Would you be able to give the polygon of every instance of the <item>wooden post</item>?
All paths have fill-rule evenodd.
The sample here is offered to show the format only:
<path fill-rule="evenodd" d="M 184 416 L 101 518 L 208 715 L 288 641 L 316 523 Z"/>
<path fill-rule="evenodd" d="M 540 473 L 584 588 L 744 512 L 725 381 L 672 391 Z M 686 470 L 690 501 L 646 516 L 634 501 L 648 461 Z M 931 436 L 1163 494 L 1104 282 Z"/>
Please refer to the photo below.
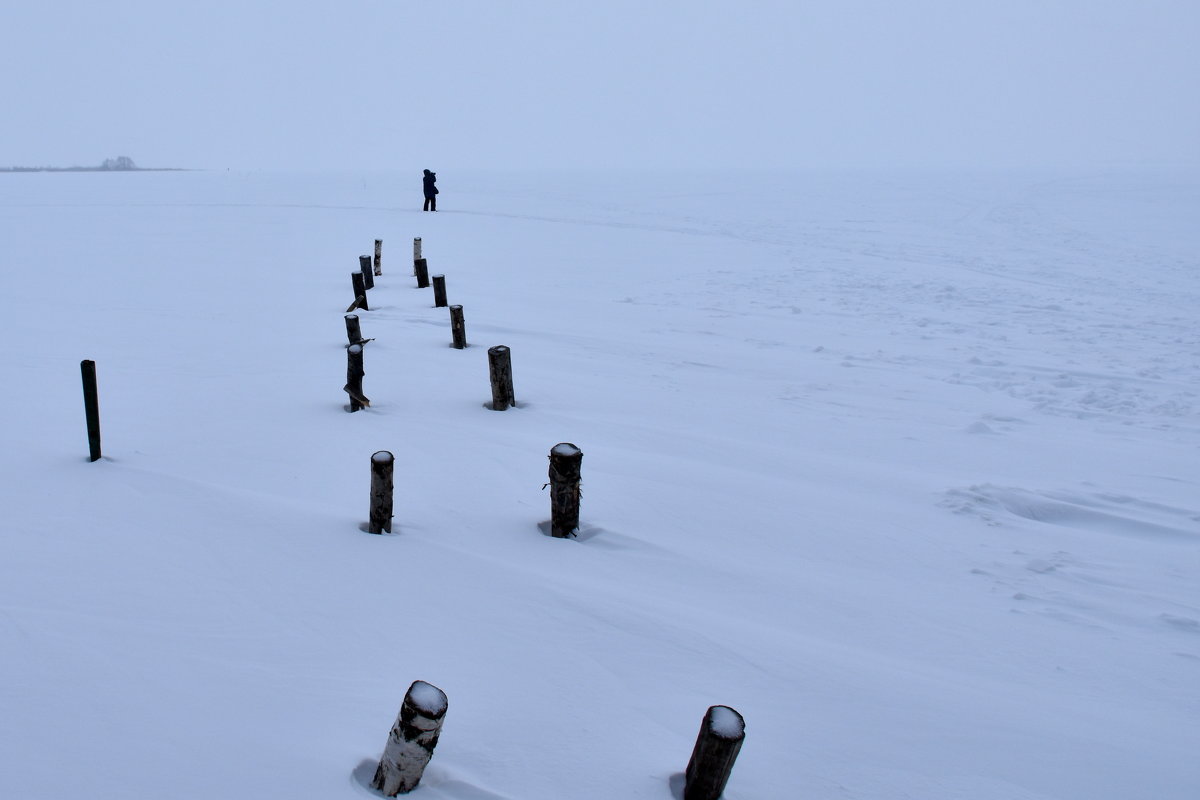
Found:
<path fill-rule="evenodd" d="M 551 490 L 552 536 L 559 538 L 565 538 L 573 535 L 579 525 L 579 518 L 582 451 L 573 443 L 559 443 L 550 450 L 549 485 Z"/>
<path fill-rule="evenodd" d="M 390 451 L 378 451 L 371 456 L 371 478 L 369 524 L 368 529 L 370 533 L 379 534 L 392 531 L 393 503 L 393 479 L 394 457 Z"/>
<path fill-rule="evenodd" d="M 489 347 L 488 354 L 489 370 L 493 401 L 492 406 L 493 410 L 502 411 L 507 409 L 511 405 L 516 406 L 513 385 L 510 348 L 503 345 Z"/>
<path fill-rule="evenodd" d="M 413 241 L 413 258 L 414 262 L 422 257 L 422 241 L 421 237 L 415 237 Z"/>
<path fill-rule="evenodd" d="M 465 323 L 463 313 L 463 307 L 460 305 L 451 305 L 449 308 L 452 332 L 452 346 L 457 349 L 464 349 L 467 345 L 465 331 Z"/>
<path fill-rule="evenodd" d="M 375 276 L 382 276 L 381 265 L 381 256 L 382 240 L 376 239 L 374 241 L 374 262 L 373 267 Z"/>
<path fill-rule="evenodd" d="M 363 340 L 361 332 L 359 317 L 355 314 L 346 314 L 344 318 L 346 326 L 348 340 L 350 344 L 362 344 Z"/>
<path fill-rule="evenodd" d="M 360 272 L 352 272 L 352 285 L 357 305 L 364 310 L 368 310 L 365 282 L 364 275 Z"/>
<path fill-rule="evenodd" d="M 414 260 L 414 267 L 418 288 L 426 288 L 430 286 L 429 281 L 427 263 L 426 259 L 423 258 Z"/>
<path fill-rule="evenodd" d="M 448 706 L 448 698 L 442 690 L 431 684 L 418 680 L 411 685 L 404 699 L 399 715 L 391 730 L 381 759 L 371 784 L 374 789 L 389 797 L 412 791 L 418 784 L 437 744 Z"/>
<path fill-rule="evenodd" d="M 364 278 L 365 288 L 369 290 L 374 288 L 374 281 L 372 271 L 371 256 L 363 255 L 359 257 L 360 265 L 360 271 Z"/>
<path fill-rule="evenodd" d="M 706 713 L 690 760 L 685 773 L 684 800 L 718 800 L 724 790 L 745 737 L 745 720 L 737 711 L 727 706 L 712 706 Z"/>
<path fill-rule="evenodd" d="M 347 368 L 347 383 L 344 389 L 350 397 L 350 412 L 354 412 L 370 405 L 369 399 L 363 395 L 362 384 L 362 379 L 364 375 L 363 362 L 363 345 L 355 343 L 347 348 L 348 359 Z"/>
<path fill-rule="evenodd" d="M 447 301 L 445 279 L 445 275 L 435 275 L 431 277 L 434 291 L 435 303 L 435 307 L 447 307 Z"/>
<path fill-rule="evenodd" d="M 81 365 L 81 370 L 88 441 L 89 445 L 89 461 L 94 462 L 101 459 L 101 442 L 98 403 L 98 391 L 95 362 L 91 360 L 82 360 Z"/>

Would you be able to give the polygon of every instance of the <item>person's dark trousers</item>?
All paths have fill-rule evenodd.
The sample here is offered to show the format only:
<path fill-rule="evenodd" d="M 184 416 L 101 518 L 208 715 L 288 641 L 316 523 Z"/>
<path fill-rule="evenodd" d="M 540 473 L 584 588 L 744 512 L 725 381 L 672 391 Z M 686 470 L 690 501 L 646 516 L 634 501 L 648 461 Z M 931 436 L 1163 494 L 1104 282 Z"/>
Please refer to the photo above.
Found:
<path fill-rule="evenodd" d="M 436 197 L 426 197 L 425 200 L 423 210 L 426 211 L 436 211 Z"/>

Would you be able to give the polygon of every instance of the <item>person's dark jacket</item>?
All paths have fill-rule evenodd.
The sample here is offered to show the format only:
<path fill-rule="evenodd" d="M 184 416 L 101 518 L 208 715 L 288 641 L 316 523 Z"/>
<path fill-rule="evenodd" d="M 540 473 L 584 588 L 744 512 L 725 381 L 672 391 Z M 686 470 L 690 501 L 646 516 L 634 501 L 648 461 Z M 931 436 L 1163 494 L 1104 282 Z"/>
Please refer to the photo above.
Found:
<path fill-rule="evenodd" d="M 423 189 L 425 198 L 432 198 L 439 192 L 435 186 L 436 178 L 436 174 L 428 170 L 424 170 L 423 183 Z"/>

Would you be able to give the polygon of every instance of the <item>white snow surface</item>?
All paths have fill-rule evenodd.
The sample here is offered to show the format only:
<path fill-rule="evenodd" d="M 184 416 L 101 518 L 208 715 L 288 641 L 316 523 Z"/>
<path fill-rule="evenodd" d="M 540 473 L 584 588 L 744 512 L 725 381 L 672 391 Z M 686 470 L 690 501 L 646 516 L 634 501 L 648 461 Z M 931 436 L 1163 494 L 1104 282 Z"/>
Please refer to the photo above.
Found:
<path fill-rule="evenodd" d="M 671 800 L 707 707 L 726 704 L 744 715 L 749 731 L 725 793 L 727 800 L 798 798 L 960 800 L 1195 800 L 1200 782 L 1200 178 L 1163 173 L 1027 174 L 459 174 L 442 166 L 438 214 L 420 212 L 419 169 L 401 174 L 130 173 L 0 175 L 4 552 L 0 564 L 0 798 L 361 799 L 408 685 L 420 678 L 446 690 L 452 709 L 417 797 L 439 800 Z M 359 256 L 383 238 L 382 270 L 362 319 L 367 410 L 346 413 L 344 316 Z M 586 451 L 579 537 L 545 536 L 547 452 L 568 440 Z M 451 349 L 448 316 L 410 275 L 414 236 L 465 314 L 469 348 Z M 366 534 L 372 453 L 396 453 L 394 534 Z M 104 459 L 89 464 L 79 369 L 82 358 L 97 361 Z M 511 346 L 519 409 L 490 411 L 486 347 Z"/>

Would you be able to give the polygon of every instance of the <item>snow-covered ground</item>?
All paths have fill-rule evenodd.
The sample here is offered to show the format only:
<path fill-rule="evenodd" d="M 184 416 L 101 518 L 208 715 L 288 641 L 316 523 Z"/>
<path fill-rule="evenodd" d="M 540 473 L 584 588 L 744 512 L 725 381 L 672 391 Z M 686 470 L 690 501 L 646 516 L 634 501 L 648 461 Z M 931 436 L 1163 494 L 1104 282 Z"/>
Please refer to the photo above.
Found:
<path fill-rule="evenodd" d="M 407 686 L 421 678 L 450 697 L 442 739 L 416 796 L 432 800 L 671 800 L 708 705 L 729 704 L 745 716 L 748 734 L 725 795 L 730 800 L 919 798 L 923 800 L 1195 800 L 1200 786 L 1200 178 L 1153 174 L 463 174 L 441 169 L 440 213 L 421 213 L 418 174 L 322 175 L 235 173 L 32 174 L 1 177 L 3 557 L 0 561 L 0 797 L 48 798 L 362 798 Z M 362 317 L 369 410 L 345 413 L 345 324 L 351 270 L 383 238 L 383 270 Z M 583 449 L 582 531 L 576 540 L 548 538 L 547 452 L 561 441 Z M 396 453 L 395 533 L 365 534 L 371 453 Z M 451 349 L 448 316 L 410 276 L 413 236 L 467 319 L 468 350 Z M 105 460 L 88 464 L 78 362 L 97 361 Z M 490 411 L 486 348 L 511 346 L 517 409 Z"/>

